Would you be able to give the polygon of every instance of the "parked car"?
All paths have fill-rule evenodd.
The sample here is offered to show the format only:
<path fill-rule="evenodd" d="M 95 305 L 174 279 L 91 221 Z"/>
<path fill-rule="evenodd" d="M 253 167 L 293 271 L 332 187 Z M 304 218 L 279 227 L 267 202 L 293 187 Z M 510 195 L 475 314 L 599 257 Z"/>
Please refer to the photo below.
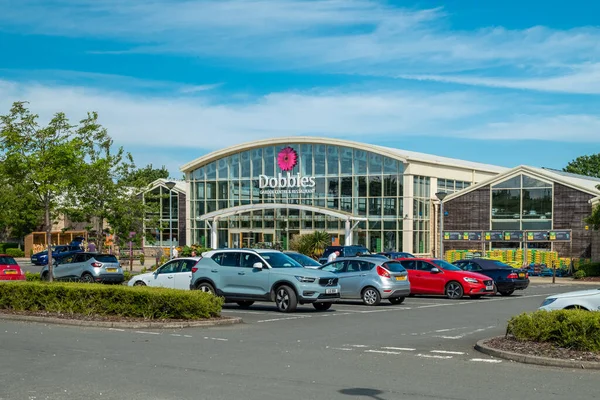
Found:
<path fill-rule="evenodd" d="M 77 245 L 62 245 L 58 246 L 52 246 L 53 265 L 58 261 L 59 261 L 66 257 L 74 254 L 83 252 L 84 250 Z M 35 265 L 48 265 L 48 251 L 46 250 L 41 252 L 36 253 L 31 256 L 31 263 Z"/>
<path fill-rule="evenodd" d="M 341 289 L 341 299 L 361 299 L 365 305 L 374 306 L 378 305 L 382 299 L 387 299 L 393 304 L 401 304 L 410 293 L 410 284 L 407 271 L 399 262 L 387 259 L 382 261 L 379 257 L 339 258 L 321 267 L 322 271 L 332 272 L 338 276 Z"/>
<path fill-rule="evenodd" d="M 479 298 L 485 295 L 495 295 L 493 280 L 486 276 L 478 273 L 464 271 L 457 267 L 443 260 L 436 259 L 414 258 L 401 260 L 400 261 L 402 265 L 408 272 L 409 279 L 411 284 L 411 295 L 416 294 L 444 295 L 451 299 L 461 299 L 465 294 L 473 298 Z"/>
<path fill-rule="evenodd" d="M 202 257 L 186 257 L 175 259 L 167 262 L 152 272 L 137 275 L 131 278 L 128 282 L 128 286 L 141 286 L 160 287 L 176 289 L 189 290 L 192 276 L 192 269 Z"/>
<path fill-rule="evenodd" d="M 370 254 L 370 251 L 366 247 L 357 245 L 352 245 L 350 246 L 328 246 L 325 250 L 323 254 L 319 259 L 319 263 L 323 264 L 327 263 L 328 256 L 335 251 L 339 251 L 340 253 L 338 257 L 353 257 L 359 254 Z"/>
<path fill-rule="evenodd" d="M 4 254 L 0 254 L 0 281 L 15 280 L 20 280 L 22 281 L 27 280 L 25 274 L 20 267 L 14 258 L 10 256 Z"/>
<path fill-rule="evenodd" d="M 497 292 L 504 296 L 510 296 L 516 290 L 523 290 L 527 288 L 530 282 L 528 274 L 526 270 L 516 269 L 500 261 L 480 258 L 475 258 L 467 260 L 460 260 L 452 263 L 464 271 L 475 272 L 489 277 L 493 279 L 496 286 Z"/>
<path fill-rule="evenodd" d="M 539 309 L 547 311 L 565 309 L 579 309 L 591 311 L 600 311 L 600 288 L 596 289 L 577 291 L 563 293 L 549 296 L 544 300 Z"/>
<path fill-rule="evenodd" d="M 377 254 L 379 254 L 383 255 L 391 259 L 399 259 L 410 258 L 414 258 L 416 257 L 412 254 L 407 252 L 381 252 Z"/>
<path fill-rule="evenodd" d="M 205 252 L 203 256 L 193 268 L 190 288 L 223 296 L 227 302 L 233 301 L 242 307 L 249 307 L 256 301 L 273 301 L 280 312 L 294 312 L 298 304 L 312 304 L 316 310 L 324 311 L 331 307 L 331 303 L 340 298 L 340 288 L 338 277 L 334 274 L 316 269 L 307 269 L 282 252 L 266 249 L 224 249 Z"/>
<path fill-rule="evenodd" d="M 115 256 L 110 254 L 87 253 L 81 252 L 63 257 L 53 265 L 53 279 L 58 280 L 78 280 L 89 283 L 95 282 L 110 283 L 121 283 L 125 280 L 122 268 L 119 262 Z M 49 280 L 49 274 L 48 267 L 46 264 L 41 270 L 40 275 L 42 280 Z"/>
<path fill-rule="evenodd" d="M 318 269 L 323 265 L 319 263 L 319 262 L 308 256 L 297 252 L 287 251 L 283 252 L 285 254 L 297 262 L 301 265 L 306 268 Z"/>

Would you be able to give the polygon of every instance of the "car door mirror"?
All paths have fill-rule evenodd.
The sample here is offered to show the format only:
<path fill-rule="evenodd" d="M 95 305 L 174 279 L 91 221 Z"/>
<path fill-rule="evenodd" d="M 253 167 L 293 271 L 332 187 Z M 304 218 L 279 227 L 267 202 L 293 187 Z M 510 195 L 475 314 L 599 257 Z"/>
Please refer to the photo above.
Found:
<path fill-rule="evenodd" d="M 253 264 L 253 268 L 256 269 L 262 270 L 263 268 L 263 264 L 261 262 L 257 262 Z"/>
<path fill-rule="evenodd" d="M 440 269 L 434 267 L 435 268 L 433 268 L 429 271 L 433 274 L 436 274 L 441 272 Z"/>

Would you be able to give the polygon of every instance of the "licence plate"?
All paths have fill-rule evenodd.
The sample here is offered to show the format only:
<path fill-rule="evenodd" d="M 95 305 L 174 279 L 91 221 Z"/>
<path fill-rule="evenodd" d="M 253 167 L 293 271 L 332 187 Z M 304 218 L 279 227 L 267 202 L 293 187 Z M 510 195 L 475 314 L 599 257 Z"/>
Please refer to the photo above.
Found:
<path fill-rule="evenodd" d="M 524 273 L 520 273 L 518 274 L 519 278 L 524 278 L 525 276 L 525 274 Z"/>
<path fill-rule="evenodd" d="M 338 293 L 338 289 L 336 288 L 328 288 L 330 289 L 326 289 L 326 294 L 334 294 Z"/>
<path fill-rule="evenodd" d="M 17 274 L 17 271 L 15 270 L 5 270 L 5 274 L 8 275 Z"/>
<path fill-rule="evenodd" d="M 107 268 L 106 271 L 109 272 L 117 272 L 117 269 L 115 268 Z"/>
<path fill-rule="evenodd" d="M 486 286 L 486 290 L 490 291 L 493 290 L 493 285 L 491 286 Z"/>
<path fill-rule="evenodd" d="M 402 281 L 406 280 L 406 276 L 397 276 L 396 279 L 398 281 Z"/>

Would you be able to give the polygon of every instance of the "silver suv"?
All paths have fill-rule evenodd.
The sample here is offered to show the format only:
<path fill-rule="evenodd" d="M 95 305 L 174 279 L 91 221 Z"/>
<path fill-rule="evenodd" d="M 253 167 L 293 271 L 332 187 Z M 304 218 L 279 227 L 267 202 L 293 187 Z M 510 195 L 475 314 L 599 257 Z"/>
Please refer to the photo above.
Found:
<path fill-rule="evenodd" d="M 65 257 L 58 261 L 53 268 L 53 278 L 57 280 L 77 280 L 90 283 L 95 282 L 114 283 L 121 284 L 124 280 L 124 275 L 120 263 L 114 255 L 93 253 L 77 253 Z M 42 280 L 48 280 L 49 276 L 47 264 L 40 272 Z"/>
<path fill-rule="evenodd" d="M 266 301 L 275 302 L 277 309 L 282 312 L 293 312 L 299 304 L 311 303 L 316 310 L 324 311 L 329 309 L 334 301 L 340 297 L 340 287 L 336 275 L 325 271 L 307 269 L 291 258 L 281 252 L 275 250 L 227 249 L 210 251 L 203 253 L 202 257 L 192 269 L 191 289 L 212 293 L 224 297 L 227 302 L 235 301 L 242 307 L 249 307 L 256 301 Z"/>

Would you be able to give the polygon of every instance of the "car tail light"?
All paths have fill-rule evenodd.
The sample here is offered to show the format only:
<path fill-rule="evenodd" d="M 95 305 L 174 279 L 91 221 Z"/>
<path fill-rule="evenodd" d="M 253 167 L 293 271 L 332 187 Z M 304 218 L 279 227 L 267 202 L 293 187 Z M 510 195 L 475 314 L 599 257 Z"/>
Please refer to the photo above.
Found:
<path fill-rule="evenodd" d="M 378 275 L 387 278 L 391 278 L 389 273 L 387 270 L 380 266 L 377 266 L 376 270 Z"/>
<path fill-rule="evenodd" d="M 99 262 L 94 262 L 90 264 L 95 268 L 99 268 L 103 266 L 103 264 Z"/>
<path fill-rule="evenodd" d="M 192 273 L 194 273 L 198 271 L 198 267 L 192 267 Z"/>
<path fill-rule="evenodd" d="M 514 273 L 510 273 L 507 277 L 507 279 L 518 279 L 518 274 L 513 272 Z"/>
<path fill-rule="evenodd" d="M 529 274 L 527 272 L 525 275 L 525 278 L 529 278 Z"/>

